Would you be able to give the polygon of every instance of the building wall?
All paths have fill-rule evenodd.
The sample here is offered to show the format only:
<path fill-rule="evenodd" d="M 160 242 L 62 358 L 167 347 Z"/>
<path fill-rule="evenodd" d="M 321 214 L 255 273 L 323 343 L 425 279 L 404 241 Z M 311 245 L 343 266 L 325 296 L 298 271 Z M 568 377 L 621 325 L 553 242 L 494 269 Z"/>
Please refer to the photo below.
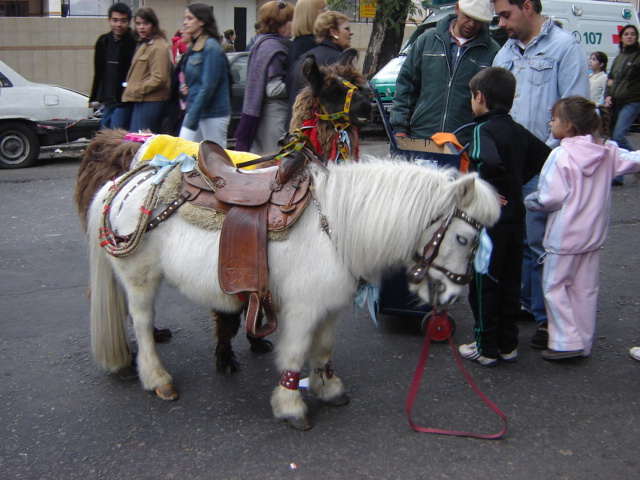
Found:
<path fill-rule="evenodd" d="M 93 63 L 94 45 L 99 35 L 110 30 L 106 17 L 53 17 L 32 18 L 0 17 L 0 59 L 9 65 L 28 80 L 40 83 L 56 84 L 88 94 L 90 90 L 93 76 Z M 263 0 L 204 0 L 208 4 L 213 5 L 216 19 L 221 32 L 233 26 L 234 7 L 247 7 L 247 40 L 254 36 L 253 25 L 256 21 L 257 7 L 263 4 Z M 141 0 L 140 5 L 147 4 L 155 10 L 160 20 L 160 25 L 170 37 L 181 27 L 185 8 L 192 1 L 158 0 Z M 371 33 L 371 23 L 362 23 L 352 22 L 351 26 L 354 32 L 351 45 L 360 51 L 360 66 L 362 64 Z M 405 38 L 413 31 L 413 27 L 406 25 Z M 50 11 L 55 11 L 55 0 L 49 0 Z"/>
<path fill-rule="evenodd" d="M 61 85 L 85 93 L 89 92 L 93 75 L 93 51 L 98 35 L 109 30 L 106 18 L 22 18 L 0 17 L 0 59 L 6 63 L 27 79 L 34 82 Z"/>

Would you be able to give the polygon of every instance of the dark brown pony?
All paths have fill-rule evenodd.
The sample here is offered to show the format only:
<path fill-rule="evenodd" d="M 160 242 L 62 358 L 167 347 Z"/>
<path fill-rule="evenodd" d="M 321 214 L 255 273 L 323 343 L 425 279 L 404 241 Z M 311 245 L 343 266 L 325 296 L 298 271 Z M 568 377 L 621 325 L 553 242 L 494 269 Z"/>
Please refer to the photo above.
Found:
<path fill-rule="evenodd" d="M 359 136 L 358 129 L 367 124 L 372 119 L 372 92 L 366 79 L 355 66 L 358 56 L 356 49 L 349 49 L 343 52 L 335 64 L 325 67 L 319 67 L 313 55 L 307 56 L 302 65 L 302 72 L 309 83 L 298 95 L 294 104 L 290 132 L 305 126 L 312 126 L 304 132 L 311 138 L 318 153 L 329 158 L 332 151 L 336 152 L 336 144 L 339 139 L 340 131 L 344 130 L 348 136 L 350 145 L 349 157 L 343 160 L 356 160 L 359 146 Z M 349 84 L 354 87 L 350 102 L 346 103 L 345 92 L 349 90 Z M 331 120 L 322 117 L 338 117 Z"/>

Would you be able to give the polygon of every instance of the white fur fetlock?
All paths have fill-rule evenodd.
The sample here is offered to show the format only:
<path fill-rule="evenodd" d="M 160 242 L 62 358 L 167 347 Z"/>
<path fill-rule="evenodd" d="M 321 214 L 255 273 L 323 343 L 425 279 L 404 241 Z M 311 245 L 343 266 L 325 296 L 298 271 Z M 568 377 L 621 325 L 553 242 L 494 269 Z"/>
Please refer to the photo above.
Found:
<path fill-rule="evenodd" d="M 333 404 L 344 405 L 345 400 L 344 387 L 342 382 L 334 373 L 331 360 L 329 360 L 323 368 L 315 368 L 310 375 L 309 382 L 310 391 L 316 395 L 322 401 Z"/>
<path fill-rule="evenodd" d="M 307 420 L 307 406 L 303 400 L 298 389 L 298 372 L 294 372 L 284 371 L 280 384 L 272 393 L 271 402 L 273 413 L 276 419 L 287 421 L 294 428 L 300 430 L 309 430 L 313 425 Z"/>

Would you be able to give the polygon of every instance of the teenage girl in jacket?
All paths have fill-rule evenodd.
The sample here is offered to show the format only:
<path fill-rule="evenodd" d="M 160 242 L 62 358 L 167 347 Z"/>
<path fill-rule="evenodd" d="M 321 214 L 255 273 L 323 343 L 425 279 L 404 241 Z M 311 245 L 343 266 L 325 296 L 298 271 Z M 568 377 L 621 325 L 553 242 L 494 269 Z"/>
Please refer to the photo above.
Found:
<path fill-rule="evenodd" d="M 161 124 L 165 114 L 166 102 L 170 96 L 171 54 L 164 32 L 160 28 L 157 16 L 151 7 L 141 7 L 134 13 L 136 34 L 139 44 L 136 50 L 127 76 L 126 85 L 122 98 L 122 102 L 133 102 L 133 107 L 130 127 L 130 131 L 148 130 L 154 133 L 160 133 Z"/>
<path fill-rule="evenodd" d="M 600 250 L 606 239 L 609 222 L 611 181 L 615 176 L 640 171 L 640 152 L 620 151 L 614 142 L 604 141 L 600 136 L 602 116 L 604 137 L 608 136 L 608 112 L 591 101 L 579 96 L 570 96 L 557 101 L 552 109 L 551 134 L 562 143 L 552 151 L 542 170 L 537 191 L 524 198 L 528 210 L 549 212 L 543 244 L 546 252 L 543 275 L 543 285 L 549 332 L 548 349 L 542 352 L 543 359 L 556 360 L 590 355 L 595 331 L 599 276 Z"/>
<path fill-rule="evenodd" d="M 191 36 L 192 43 L 186 54 L 186 60 L 180 65 L 188 87 L 180 93 L 187 93 L 186 110 L 179 137 L 192 141 L 211 140 L 226 148 L 227 136 L 231 110 L 228 61 L 222 48 L 216 22 L 209 6 L 202 3 L 193 3 L 186 8 L 183 26 L 183 30 Z"/>

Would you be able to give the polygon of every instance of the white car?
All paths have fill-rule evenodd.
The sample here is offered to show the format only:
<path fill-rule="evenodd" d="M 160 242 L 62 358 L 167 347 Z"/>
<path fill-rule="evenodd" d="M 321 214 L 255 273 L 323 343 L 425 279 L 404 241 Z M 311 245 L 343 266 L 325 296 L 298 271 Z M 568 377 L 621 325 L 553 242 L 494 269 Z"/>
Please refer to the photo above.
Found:
<path fill-rule="evenodd" d="M 82 138 L 89 138 L 99 127 L 100 120 L 94 117 L 94 110 L 89 108 L 88 96 L 63 87 L 34 83 L 25 79 L 0 60 L 0 168 L 19 168 L 31 166 L 37 161 L 41 146 L 62 144 Z"/>

